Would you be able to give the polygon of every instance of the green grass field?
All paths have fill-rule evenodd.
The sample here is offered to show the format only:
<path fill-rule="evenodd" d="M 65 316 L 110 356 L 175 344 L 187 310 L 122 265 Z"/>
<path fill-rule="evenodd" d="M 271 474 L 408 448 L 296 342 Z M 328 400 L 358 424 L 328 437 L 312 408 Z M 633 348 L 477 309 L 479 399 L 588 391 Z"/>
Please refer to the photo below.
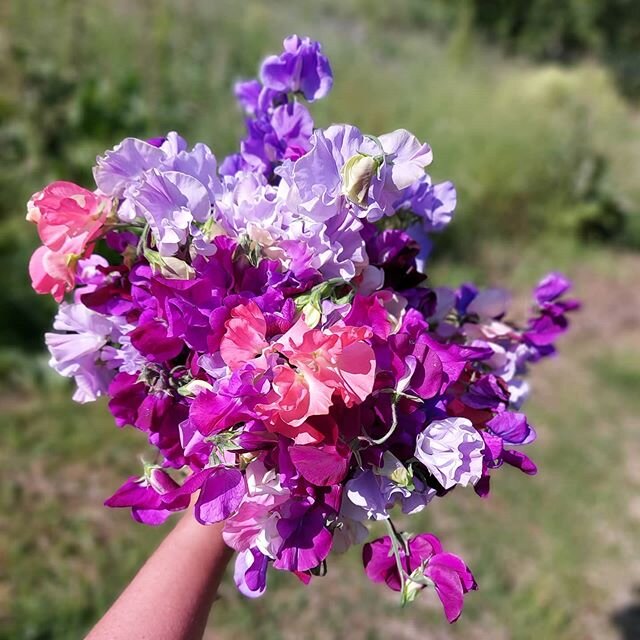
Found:
<path fill-rule="evenodd" d="M 74 405 L 69 387 L 48 370 L 39 346 L 53 308 L 30 291 L 24 271 L 36 239 L 23 220 L 24 203 L 31 193 L 53 178 L 86 182 L 95 155 L 127 135 L 146 136 L 176 128 L 192 141 L 206 140 L 220 157 L 233 149 L 243 129 L 230 92 L 234 78 L 253 76 L 262 55 L 278 49 L 283 36 L 294 31 L 322 40 L 335 68 L 335 89 L 327 100 L 312 107 L 318 125 L 347 120 L 374 134 L 405 126 L 433 144 L 433 176 L 453 179 L 460 193 L 458 216 L 441 239 L 430 276 L 436 284 L 457 284 L 466 278 L 513 287 L 523 309 L 530 286 L 550 268 L 562 269 L 573 278 L 585 308 L 575 316 L 572 332 L 560 343 L 561 357 L 538 366 L 533 375 L 534 394 L 528 409 L 540 437 L 530 450 L 541 471 L 534 479 L 507 468 L 498 472 L 488 501 L 461 490 L 411 522 L 412 529 L 434 531 L 474 569 L 481 591 L 470 596 L 462 620 L 447 627 L 434 594 L 425 592 L 412 607 L 401 610 L 392 594 L 367 582 L 357 550 L 333 559 L 327 576 L 304 588 L 294 577 L 271 574 L 267 596 L 255 601 L 242 600 L 228 577 L 211 617 L 210 638 L 284 639 L 315 638 L 466 640 L 631 640 L 640 636 L 640 365 L 640 255 L 630 250 L 640 247 L 640 124 L 637 108 L 621 98 L 606 67 L 594 60 L 563 68 L 504 57 L 462 28 L 438 35 L 368 9 L 363 0 L 273 1 L 221 1 L 6 0 L 0 4 L 0 264 L 5 275 L 0 300 L 0 412 L 3 418 L 0 452 L 0 640 L 62 640 L 78 638 L 98 618 L 171 525 L 154 530 L 134 523 L 127 513 L 107 510 L 101 504 L 130 473 L 137 473 L 146 446 L 141 433 L 115 428 L 104 404 Z M 399 15 L 414 6 L 413 0 L 398 0 Z"/>

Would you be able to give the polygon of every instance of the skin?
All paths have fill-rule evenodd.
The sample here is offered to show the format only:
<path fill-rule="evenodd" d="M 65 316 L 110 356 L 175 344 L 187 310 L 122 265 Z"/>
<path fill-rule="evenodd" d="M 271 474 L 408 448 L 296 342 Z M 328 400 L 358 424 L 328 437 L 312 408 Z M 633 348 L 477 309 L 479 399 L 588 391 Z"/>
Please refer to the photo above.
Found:
<path fill-rule="evenodd" d="M 87 636 L 86 640 L 197 640 L 202 638 L 210 611 L 225 570 L 233 552 L 224 542 L 221 535 L 223 524 L 203 526 L 196 521 L 192 513 L 188 511 L 147 561 L 124 591 Z"/>

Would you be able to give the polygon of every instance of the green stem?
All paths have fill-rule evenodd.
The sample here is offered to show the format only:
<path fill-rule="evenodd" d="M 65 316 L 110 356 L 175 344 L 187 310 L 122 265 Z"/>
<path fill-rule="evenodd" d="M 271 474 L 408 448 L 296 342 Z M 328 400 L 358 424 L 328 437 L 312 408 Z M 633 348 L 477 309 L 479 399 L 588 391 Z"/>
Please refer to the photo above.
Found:
<path fill-rule="evenodd" d="M 403 607 L 405 603 L 405 573 L 403 568 L 398 545 L 399 536 L 390 518 L 389 517 L 384 521 L 387 528 L 392 545 L 392 547 L 400 580 L 401 594 L 401 603 Z"/>
<path fill-rule="evenodd" d="M 390 428 L 385 435 L 378 439 L 370 439 L 371 443 L 378 445 L 382 444 L 391 437 L 395 431 L 397 427 L 397 409 L 395 400 L 392 400 L 391 408 L 392 416 L 392 423 Z"/>

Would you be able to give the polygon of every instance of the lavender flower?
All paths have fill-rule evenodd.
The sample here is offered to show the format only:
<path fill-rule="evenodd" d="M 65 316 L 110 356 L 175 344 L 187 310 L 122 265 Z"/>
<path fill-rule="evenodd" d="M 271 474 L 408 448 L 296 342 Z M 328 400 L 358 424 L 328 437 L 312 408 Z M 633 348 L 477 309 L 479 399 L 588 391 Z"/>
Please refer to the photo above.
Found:
<path fill-rule="evenodd" d="M 480 478 L 482 471 L 482 464 L 484 444 L 482 438 L 469 420 L 462 418 L 448 418 L 432 422 L 417 436 L 416 443 L 415 456 L 445 489 L 449 489 L 458 484 L 465 486 L 476 483 Z"/>
<path fill-rule="evenodd" d="M 107 391 L 109 383 L 114 374 L 101 359 L 102 350 L 109 340 L 114 329 L 114 323 L 109 318 L 97 313 L 78 303 L 74 304 L 62 303 L 52 327 L 59 333 L 45 333 L 45 342 L 51 355 L 49 363 L 60 375 L 74 378 L 77 388 L 73 396 L 74 400 L 81 403 L 92 401 Z"/>

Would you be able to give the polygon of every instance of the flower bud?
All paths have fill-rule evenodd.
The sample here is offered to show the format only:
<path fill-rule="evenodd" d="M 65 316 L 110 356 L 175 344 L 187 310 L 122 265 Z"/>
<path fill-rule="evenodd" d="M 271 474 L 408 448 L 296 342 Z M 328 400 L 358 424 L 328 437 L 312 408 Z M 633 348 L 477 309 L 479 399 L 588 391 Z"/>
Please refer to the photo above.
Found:
<path fill-rule="evenodd" d="M 197 379 L 192 379 L 187 383 L 177 389 L 178 393 L 182 396 L 187 397 L 194 397 L 199 392 L 203 390 L 207 390 L 209 391 L 213 390 L 212 385 L 207 382 L 203 380 Z"/>
<path fill-rule="evenodd" d="M 147 465 L 145 468 L 145 477 L 147 482 L 159 495 L 163 495 L 176 488 L 178 486 L 173 479 L 162 469 L 156 465 Z"/>
<path fill-rule="evenodd" d="M 379 165 L 374 157 L 358 153 L 350 158 L 345 164 L 342 171 L 343 175 L 343 192 L 351 201 L 360 206 L 364 205 L 367 198 L 370 185 Z"/>
<path fill-rule="evenodd" d="M 322 318 L 322 314 L 317 300 L 315 301 L 311 300 L 303 307 L 302 312 L 305 322 L 310 328 L 315 328 L 320 322 Z"/>

